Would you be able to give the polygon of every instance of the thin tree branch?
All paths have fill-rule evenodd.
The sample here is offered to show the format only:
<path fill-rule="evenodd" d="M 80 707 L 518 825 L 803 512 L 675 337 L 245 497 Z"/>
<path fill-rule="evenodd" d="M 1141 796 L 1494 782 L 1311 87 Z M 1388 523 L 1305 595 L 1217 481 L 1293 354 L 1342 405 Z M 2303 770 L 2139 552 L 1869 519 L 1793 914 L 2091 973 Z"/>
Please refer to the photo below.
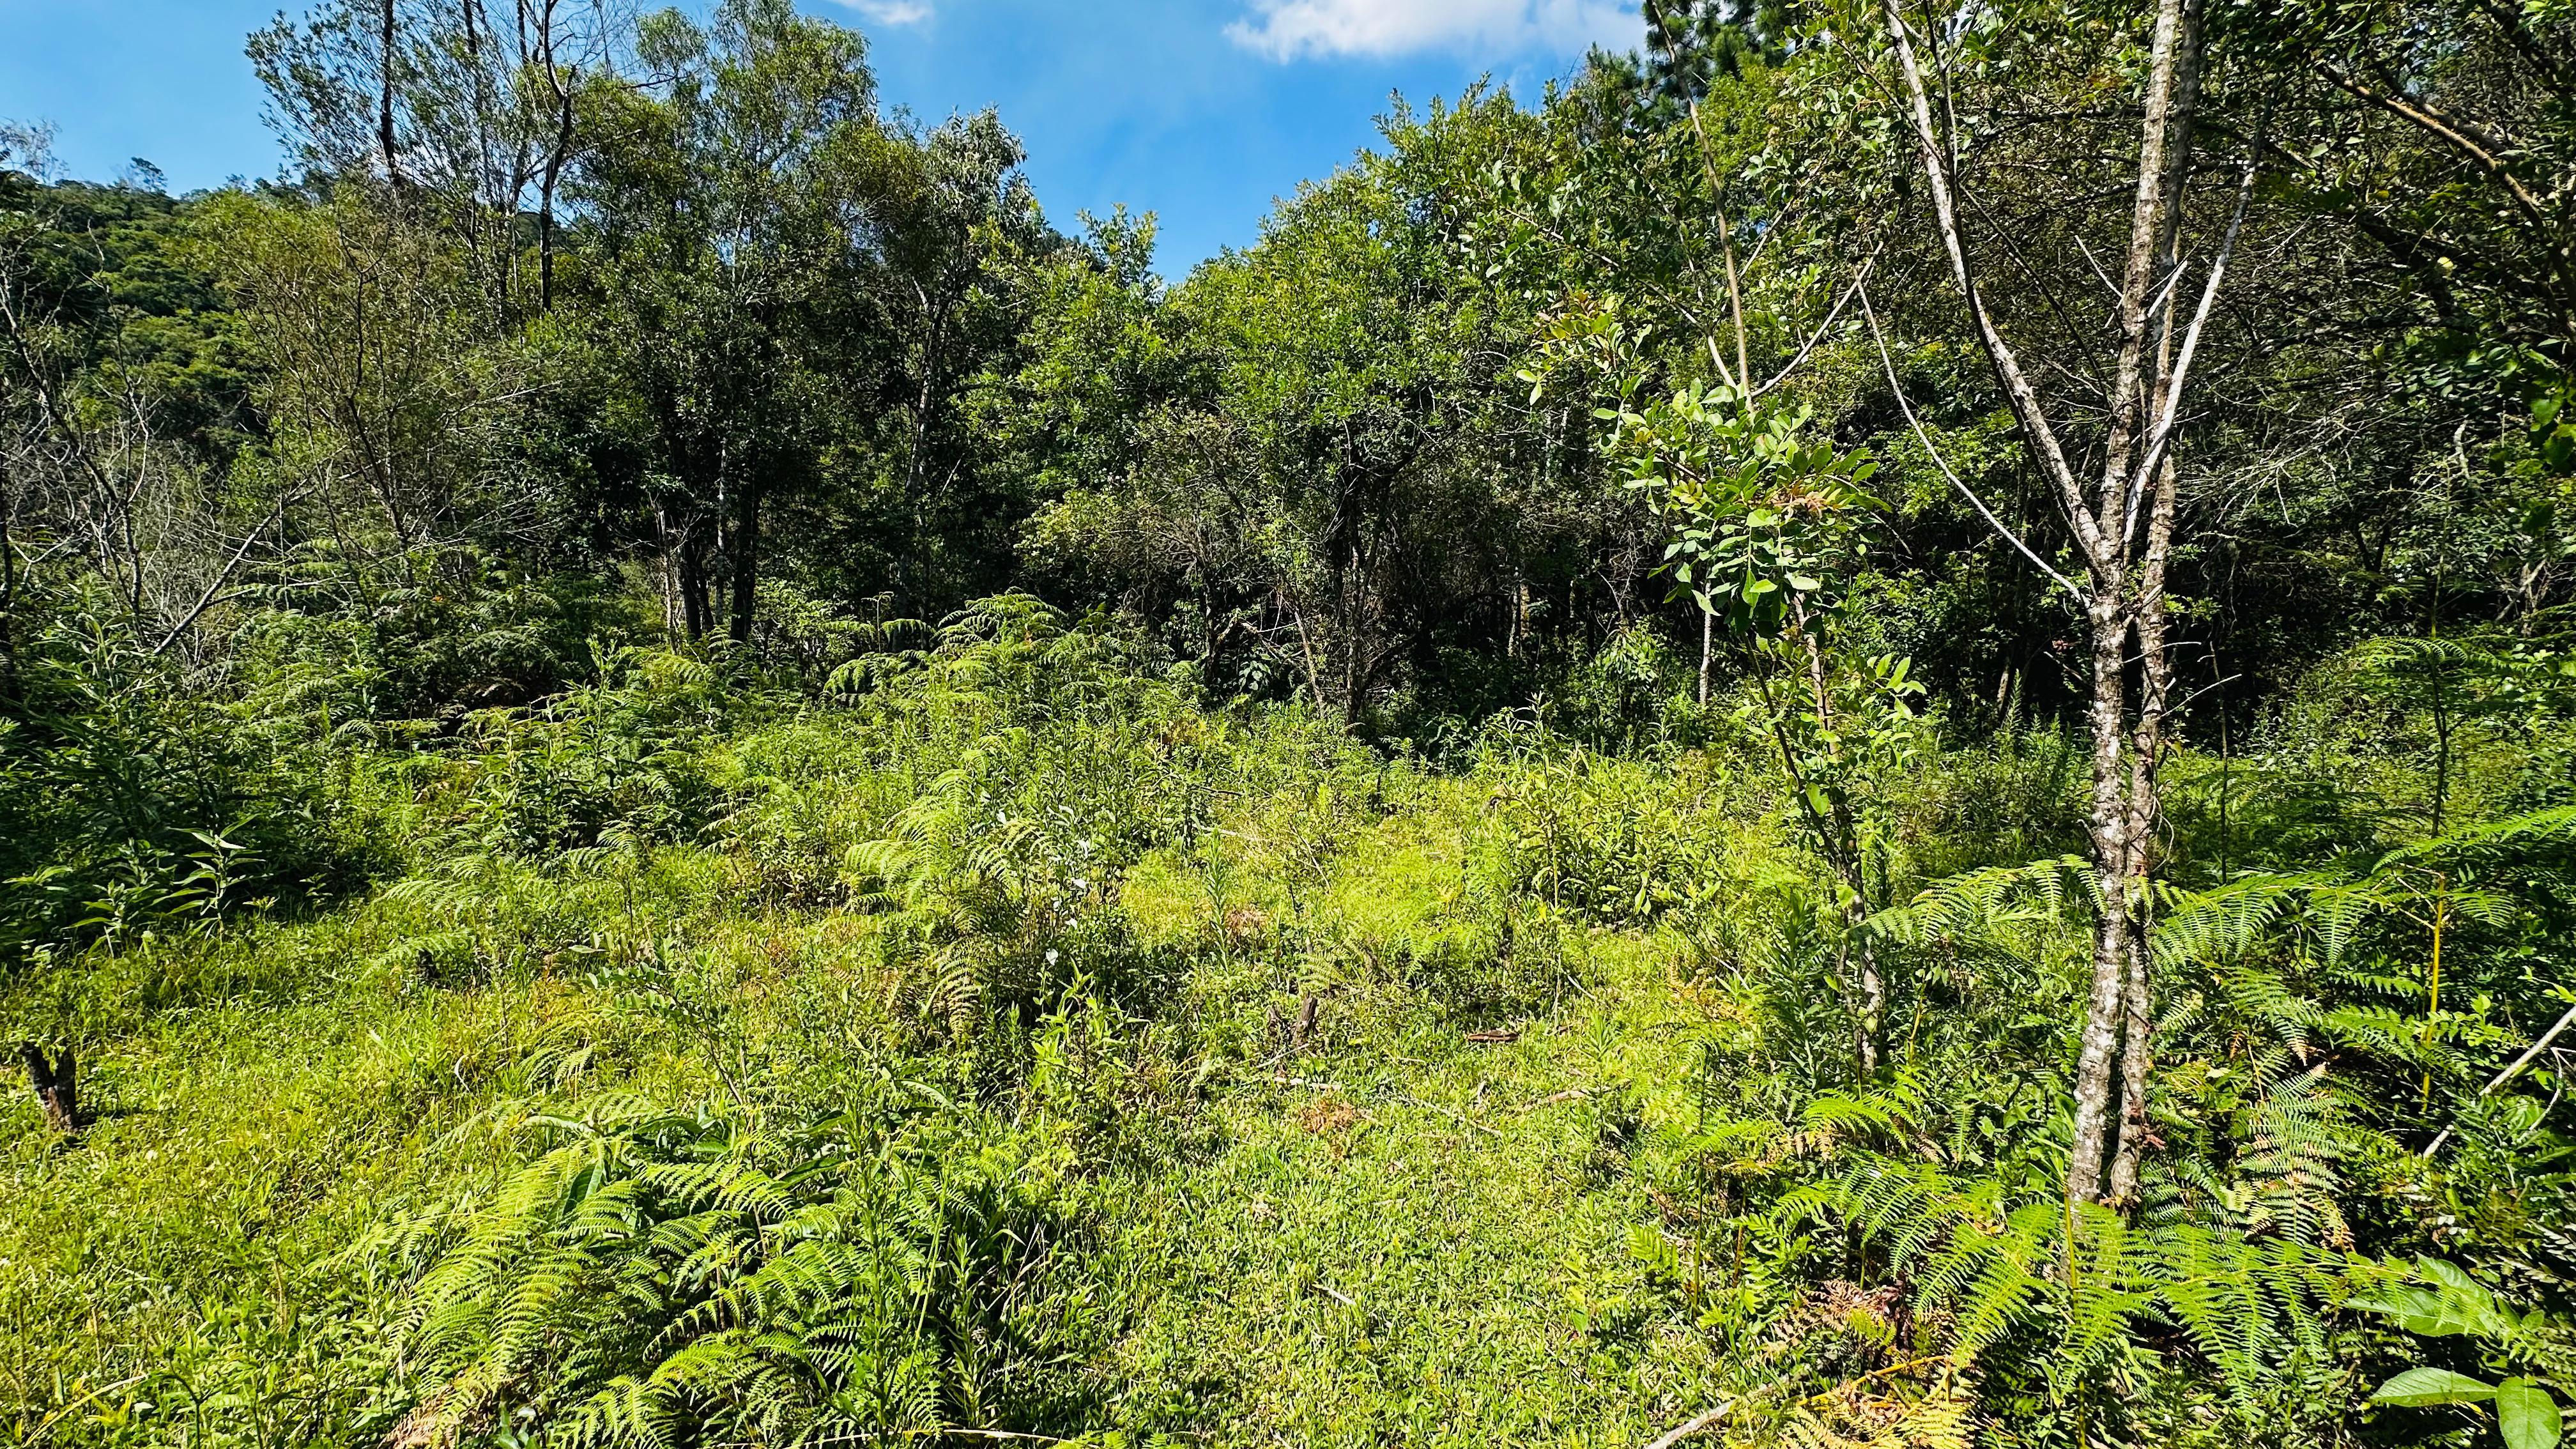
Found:
<path fill-rule="evenodd" d="M 2502 1087 L 2529 1066 L 2572 1023 L 2576 1023 L 2576 1004 L 2572 1006 L 2525 1052 L 2487 1083 L 2477 1095 L 2481 1101 Z M 2446 1127 L 2423 1151 L 2422 1156 L 2429 1159 L 2451 1136 L 2454 1128 Z"/>
<path fill-rule="evenodd" d="M 1864 289 L 1861 293 L 1863 311 L 1879 351 L 1892 390 L 1900 408 L 1927 454 L 1956 490 L 1969 501 L 1997 535 L 2006 540 L 2049 579 L 2067 591 L 2080 609 L 2090 606 L 2087 594 L 2040 556 L 1999 518 L 1994 511 L 1950 468 L 1914 412 L 1893 367 L 1892 356 Z"/>
<path fill-rule="evenodd" d="M 1963 298 L 2024 437 L 2044 473 L 2058 489 L 2071 523 L 2088 557 L 2098 552 L 2100 530 L 2084 505 L 2084 493 L 2035 390 L 2023 372 L 2018 357 L 1986 308 L 1961 234 L 1945 148 L 1932 114 L 1928 93 L 1899 0 L 1882 0 L 1884 15 L 1904 83 L 1925 167 L 1937 224 Z"/>
<path fill-rule="evenodd" d="M 1747 396 L 1747 402 L 1775 388 L 1790 377 L 1821 342 L 1849 301 L 1860 292 L 1880 253 L 1880 249 L 1875 249 L 1856 272 L 1852 281 L 1831 306 L 1825 318 L 1784 367 L 1768 381 L 1753 389 Z"/>
<path fill-rule="evenodd" d="M 248 533 L 222 569 L 183 619 L 173 626 L 151 653 L 156 658 L 167 652 L 217 600 L 262 534 L 281 517 L 292 495 L 281 494 L 267 516 Z"/>

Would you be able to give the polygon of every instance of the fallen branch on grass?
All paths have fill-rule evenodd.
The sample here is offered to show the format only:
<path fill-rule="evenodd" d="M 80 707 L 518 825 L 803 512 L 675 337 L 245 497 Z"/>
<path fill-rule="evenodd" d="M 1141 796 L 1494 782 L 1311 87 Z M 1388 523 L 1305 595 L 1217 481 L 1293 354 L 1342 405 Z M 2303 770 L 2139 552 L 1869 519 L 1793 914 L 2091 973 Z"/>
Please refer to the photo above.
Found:
<path fill-rule="evenodd" d="M 1737 1409 L 1759 1401 L 1787 1386 L 1790 1381 L 1784 1379 L 1727 1401 L 1652 1441 L 1645 1449 L 1668 1449 L 1720 1423 Z M 1946 1353 L 1922 1357 L 1890 1365 L 1846 1381 L 1802 1401 L 1807 1406 L 1818 1405 L 1865 1383 L 1933 1363 L 1949 1360 L 1953 1355 Z"/>
<path fill-rule="evenodd" d="M 1464 1126 L 1499 1137 L 1503 1135 L 1499 1129 L 1472 1119 L 1452 1109 L 1415 1099 L 1408 1096 L 1397 1096 L 1394 1100 L 1419 1108 L 1444 1115 Z"/>

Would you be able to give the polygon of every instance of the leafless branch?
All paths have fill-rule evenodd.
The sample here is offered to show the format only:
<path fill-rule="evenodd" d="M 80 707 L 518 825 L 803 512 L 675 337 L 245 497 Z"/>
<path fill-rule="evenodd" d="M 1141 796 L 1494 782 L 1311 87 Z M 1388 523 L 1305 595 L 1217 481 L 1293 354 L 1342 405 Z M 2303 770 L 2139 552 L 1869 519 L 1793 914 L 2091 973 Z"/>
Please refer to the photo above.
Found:
<path fill-rule="evenodd" d="M 1892 356 L 1864 289 L 1861 293 L 1862 306 L 1897 403 L 1925 451 L 1952 486 L 1969 501 L 1996 534 L 2006 540 L 2049 579 L 2067 591 L 2080 609 L 2089 606 L 2088 595 L 2040 556 L 1993 511 L 1976 492 L 1967 485 L 1947 463 L 1914 412 L 1893 367 Z"/>

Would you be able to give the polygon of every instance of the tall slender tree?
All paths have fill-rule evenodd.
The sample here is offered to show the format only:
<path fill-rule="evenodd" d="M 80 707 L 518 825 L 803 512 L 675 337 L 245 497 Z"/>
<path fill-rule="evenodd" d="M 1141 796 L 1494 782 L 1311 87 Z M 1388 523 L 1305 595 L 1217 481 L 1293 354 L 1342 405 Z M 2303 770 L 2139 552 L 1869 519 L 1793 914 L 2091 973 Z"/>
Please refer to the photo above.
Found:
<path fill-rule="evenodd" d="M 1970 218 L 1989 214 L 1963 174 L 1962 154 L 1974 146 L 1954 90 L 1935 100 L 1925 47 L 1955 43 L 1936 59 L 1945 86 L 1976 79 L 1975 68 L 1991 51 L 1977 16 L 1909 15 L 1902 0 L 1882 0 L 1879 21 L 1930 202 L 1931 222 L 1971 326 L 2003 392 L 2032 465 L 2052 492 L 2081 562 L 2081 582 L 2055 575 L 2080 605 L 2089 633 L 2087 714 L 2093 780 L 2088 825 L 2100 910 L 2074 1082 L 2074 1135 L 2067 1190 L 2078 1202 L 2133 1199 L 2146 1140 L 2152 991 L 2147 884 L 2156 868 L 2160 808 L 2156 771 L 2164 746 L 2174 673 L 2167 638 L 2167 578 L 2175 547 L 2179 478 L 2175 450 L 2197 353 L 2233 258 L 2261 157 L 2247 150 L 2222 221 L 2195 255 L 2184 250 L 2208 55 L 2201 0 L 2159 0 L 2144 22 L 2144 57 L 2132 73 L 2137 131 L 2129 156 L 2126 217 L 2106 226 L 2122 242 L 2117 277 L 2104 276 L 2113 358 L 2076 400 L 2053 403 L 2044 395 L 1996 297 L 1988 253 L 2011 256 L 2007 276 L 2026 278 L 2033 263 L 2005 237 L 1980 238 Z M 2048 358 L 2060 376 L 2086 376 L 2081 358 Z"/>

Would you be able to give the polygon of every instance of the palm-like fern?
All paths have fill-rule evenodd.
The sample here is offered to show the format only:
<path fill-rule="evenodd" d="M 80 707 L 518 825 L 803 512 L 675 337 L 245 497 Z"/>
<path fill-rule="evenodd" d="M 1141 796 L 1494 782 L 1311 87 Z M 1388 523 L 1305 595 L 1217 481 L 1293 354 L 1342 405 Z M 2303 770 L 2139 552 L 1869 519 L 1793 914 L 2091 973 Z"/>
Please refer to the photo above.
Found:
<path fill-rule="evenodd" d="M 2081 1383 L 2124 1354 L 2138 1334 L 2174 1330 L 2248 1393 L 2289 1355 L 2322 1351 L 2321 1307 L 2339 1297 L 2365 1266 L 2344 1254 L 2291 1236 L 2258 1236 L 2188 1220 L 2133 1222 L 2108 1208 L 2069 1204 L 2051 1192 L 2015 1193 L 1992 1177 L 1958 1176 L 1930 1164 L 1861 1153 L 1836 1176 L 1789 1193 L 1774 1212 L 1789 1219 L 1820 1213 L 1858 1227 L 1894 1270 L 1912 1281 L 1916 1312 L 1948 1317 L 1960 1352 L 1982 1355 L 2010 1345 L 2038 1352 L 2062 1390 Z"/>
<path fill-rule="evenodd" d="M 1828 1165 L 1773 1203 L 1772 1232 L 1819 1220 L 1858 1229 L 1880 1269 L 1909 1284 L 1918 1316 L 1945 1318 L 1961 1353 L 2035 1364 L 2061 1394 L 2147 1346 L 2174 1343 L 2219 1367 L 2251 1413 L 2257 1390 L 2292 1362 L 2325 1359 L 2324 1311 L 2383 1270 L 2355 1254 L 2356 1233 L 2345 1212 L 2348 1164 L 2365 1155 L 2394 1156 L 2393 1145 L 2367 1118 L 2395 1093 L 2367 1089 L 2369 1073 L 2460 1077 L 2460 1056 L 2512 1038 L 2468 1012 L 2427 1011 L 2415 944 L 2436 923 L 2455 933 L 2502 934 L 2525 909 L 2513 888 L 2576 834 L 2576 811 L 2548 811 L 2387 854 L 2305 872 L 2246 875 L 2201 892 L 2159 887 L 2152 941 L 2166 1008 L 2156 1030 L 2161 1078 L 2148 1120 L 2167 1134 L 2136 1216 L 2066 1202 L 2057 1186 L 2057 1139 L 2042 1131 L 1976 1161 L 1967 1127 L 1995 1108 L 2000 1075 L 2033 1078 L 2045 1100 L 2064 1100 L 2063 1059 L 2053 1053 L 2010 1067 L 1990 1039 L 1928 1044 L 1927 1061 L 1980 1061 L 1978 1074 L 1910 1067 L 1867 1089 L 1821 1095 L 1804 1108 L 1799 1144 Z M 1998 978 L 2025 992 L 2082 941 L 2092 914 L 2092 880 L 2080 861 L 2057 860 L 1977 871 L 1938 883 L 1867 924 L 1921 970 Z"/>
<path fill-rule="evenodd" d="M 950 1426 L 1056 1412 L 1071 1392 L 1056 1341 L 1083 1328 L 1083 1299 L 1058 1284 L 1050 1253 L 1057 1230 L 1035 1188 L 968 1142 L 918 1140 L 854 1113 L 801 1131 L 773 1133 L 738 1115 L 668 1115 L 630 1104 L 539 1125 L 558 1140 L 483 1202 L 409 1218 L 381 1242 L 396 1260 L 421 1263 L 398 1327 L 407 1372 L 456 1421 L 517 1414 L 575 1446 L 806 1442 L 823 1435 L 932 1434 Z"/>

